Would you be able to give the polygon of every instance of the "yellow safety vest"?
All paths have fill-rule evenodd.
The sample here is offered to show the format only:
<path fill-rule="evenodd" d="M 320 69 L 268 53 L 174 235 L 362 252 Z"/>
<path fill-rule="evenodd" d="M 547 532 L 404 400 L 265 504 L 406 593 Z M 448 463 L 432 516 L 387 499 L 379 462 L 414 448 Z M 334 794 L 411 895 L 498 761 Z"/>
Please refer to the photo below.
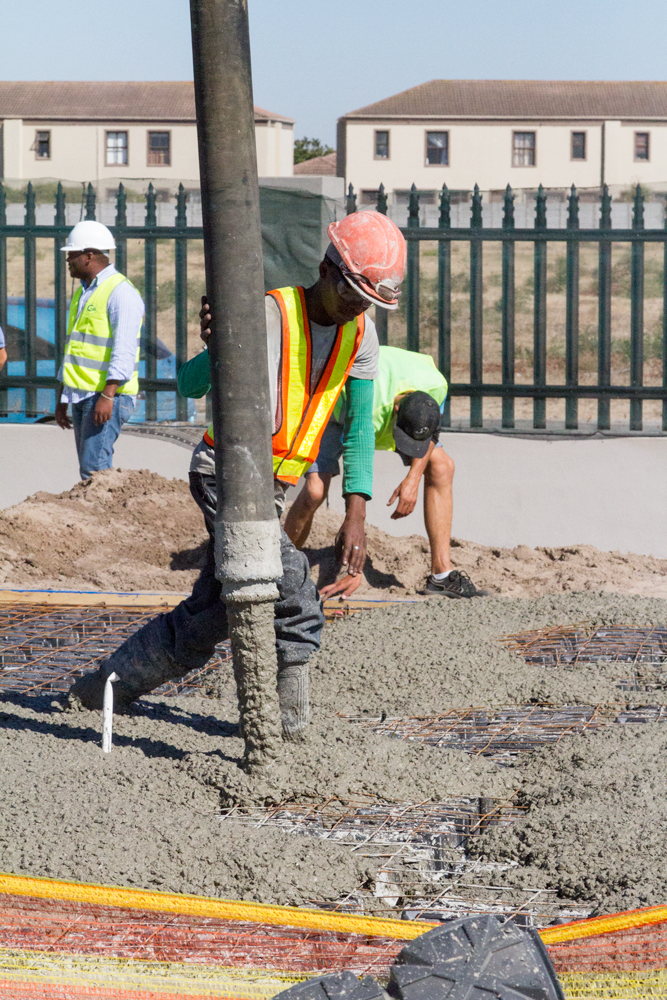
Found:
<path fill-rule="evenodd" d="M 104 390 L 112 351 L 112 332 L 108 317 L 107 306 L 110 295 L 117 286 L 128 279 L 117 272 L 107 278 L 94 290 L 77 319 L 78 306 L 84 288 L 80 287 L 72 297 L 69 311 L 68 334 L 63 362 L 63 384 L 81 391 L 98 392 Z M 141 324 L 137 330 L 137 343 L 134 372 L 130 380 L 118 387 L 117 392 L 135 395 L 139 393 L 138 368 Z"/>
<path fill-rule="evenodd" d="M 273 462 L 274 476 L 284 482 L 295 484 L 315 460 L 318 454 L 322 435 L 353 364 L 363 338 L 365 325 L 363 314 L 337 329 L 333 348 L 319 380 L 312 393 L 310 389 L 311 373 L 311 332 L 306 310 L 303 287 L 286 287 L 268 292 L 278 305 L 281 317 L 281 338 L 282 342 L 280 380 L 278 388 L 278 427 L 273 436 Z M 214 444 L 212 423 L 203 437 L 210 446 Z"/>

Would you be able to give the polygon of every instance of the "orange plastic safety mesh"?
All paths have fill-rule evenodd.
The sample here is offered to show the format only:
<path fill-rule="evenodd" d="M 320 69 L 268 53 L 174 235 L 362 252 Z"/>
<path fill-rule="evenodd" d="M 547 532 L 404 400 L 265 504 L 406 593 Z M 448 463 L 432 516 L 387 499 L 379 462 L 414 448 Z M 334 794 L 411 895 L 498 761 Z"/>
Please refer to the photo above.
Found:
<path fill-rule="evenodd" d="M 357 973 L 382 974 L 387 970 L 406 941 L 346 933 L 308 930 L 257 923 L 206 918 L 6 895 L 0 897 L 0 948 L 96 955 L 149 961 L 194 963 L 210 966 L 271 969 L 301 973 L 325 972 L 347 968 Z"/>

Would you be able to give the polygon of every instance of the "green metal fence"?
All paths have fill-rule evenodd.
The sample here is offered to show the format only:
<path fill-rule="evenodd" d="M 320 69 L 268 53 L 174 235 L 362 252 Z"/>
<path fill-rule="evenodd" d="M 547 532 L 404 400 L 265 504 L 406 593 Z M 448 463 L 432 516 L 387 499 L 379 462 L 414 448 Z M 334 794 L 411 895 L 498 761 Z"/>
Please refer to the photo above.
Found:
<path fill-rule="evenodd" d="M 404 234 L 409 247 L 405 291 L 404 324 L 399 344 L 417 352 L 420 348 L 420 242 L 437 242 L 437 364 L 449 382 L 452 368 L 452 337 L 459 334 L 452 319 L 452 246 L 458 241 L 469 245 L 469 379 L 450 383 L 449 397 L 467 397 L 470 401 L 470 427 L 483 427 L 483 398 L 502 398 L 502 428 L 515 427 L 515 399 L 533 399 L 533 428 L 546 429 L 546 399 L 565 399 L 565 429 L 578 429 L 578 401 L 583 398 L 597 399 L 597 428 L 610 429 L 610 402 L 615 399 L 630 401 L 629 431 L 640 431 L 643 425 L 642 406 L 644 399 L 662 401 L 662 431 L 667 433 L 667 228 L 644 229 L 644 197 L 638 185 L 634 197 L 633 223 L 631 229 L 611 229 L 611 198 L 606 186 L 601 193 L 599 229 L 579 229 L 578 196 L 574 186 L 570 193 L 566 229 L 547 228 L 547 198 L 541 186 L 536 195 L 534 228 L 515 228 L 514 197 L 509 185 L 505 191 L 502 228 L 483 227 L 481 194 L 476 186 L 472 195 L 470 225 L 464 229 L 451 227 L 450 195 L 445 185 L 441 192 L 437 227 L 420 227 L 419 194 L 413 184 Z M 174 241 L 174 338 L 177 369 L 187 358 L 188 240 L 203 240 L 203 228 L 188 225 L 186 193 L 181 185 L 176 200 L 175 225 L 156 225 L 156 196 L 151 184 L 145 197 L 145 225 L 128 227 L 125 190 L 119 185 L 115 215 L 116 265 L 120 271 L 126 271 L 128 239 L 144 241 L 145 377 L 139 382 L 146 401 L 146 420 L 157 419 L 157 391 L 176 392 L 175 378 L 157 378 L 157 241 Z M 34 189 L 27 187 L 24 224 L 7 225 L 5 192 L 0 184 L 0 326 L 7 326 L 7 239 L 20 238 L 24 245 L 25 375 L 0 374 L 0 416 L 7 414 L 7 389 L 25 389 L 25 416 L 37 416 L 36 396 L 38 388 L 57 388 L 56 377 L 37 372 L 37 239 L 53 240 L 56 363 L 62 356 L 66 333 L 66 263 L 60 249 L 70 228 L 65 221 L 65 193 L 58 185 L 53 225 L 36 225 Z M 662 244 L 662 338 L 661 385 L 644 385 L 644 264 L 646 244 Z M 557 384 L 547 382 L 547 253 L 549 244 L 565 244 L 565 382 Z M 597 245 L 597 383 L 580 383 L 579 290 L 579 251 L 583 243 Z M 612 246 L 619 243 L 630 244 L 629 362 L 627 384 L 612 384 Z M 515 335 L 515 249 L 518 243 L 533 243 L 533 309 L 532 383 L 517 382 Z M 501 382 L 483 381 L 485 356 L 483 292 L 485 243 L 501 243 Z M 381 344 L 388 342 L 388 315 L 379 309 L 376 321 Z M 96 218 L 95 191 L 88 185 L 84 218 Z M 187 420 L 187 401 L 177 397 L 176 419 Z M 386 214 L 387 198 L 381 186 L 375 208 Z M 356 211 L 356 199 L 351 184 L 347 195 L 347 212 Z M 444 426 L 451 426 L 449 401 L 443 418 Z"/>
<path fill-rule="evenodd" d="M 37 324 L 36 239 L 45 238 L 53 241 L 54 255 L 55 356 L 57 365 L 63 356 L 67 323 L 66 261 L 61 249 L 71 228 L 65 221 L 65 193 L 59 183 L 56 196 L 53 225 L 37 225 L 35 219 L 35 196 L 30 183 L 26 195 L 24 225 L 7 225 L 6 194 L 0 184 L 0 327 L 7 328 L 8 297 L 7 292 L 7 239 L 22 238 L 24 246 L 24 287 L 25 321 L 24 349 L 25 375 L 0 374 L 0 416 L 7 416 L 7 390 L 13 388 L 25 389 L 25 412 L 27 417 L 37 417 L 36 393 L 39 388 L 56 389 L 58 384 L 56 376 L 37 375 Z M 140 389 L 145 395 L 147 421 L 157 419 L 157 391 L 176 391 L 175 379 L 157 379 L 157 241 L 166 239 L 175 241 L 175 353 L 177 370 L 187 357 L 187 240 L 203 240 L 203 228 L 187 225 L 186 191 L 179 185 L 175 226 L 157 226 L 156 221 L 156 195 L 151 183 L 145 197 L 146 205 L 145 225 L 127 226 L 126 193 L 121 183 L 117 195 L 115 225 L 111 227 L 116 243 L 115 262 L 119 272 L 127 272 L 127 239 L 141 239 L 144 243 L 144 298 L 146 307 L 144 349 L 146 376 L 140 380 Z M 85 220 L 96 219 L 96 201 L 94 188 L 89 184 L 85 201 Z M 177 396 L 176 415 L 178 420 L 187 420 L 187 401 Z"/>
<path fill-rule="evenodd" d="M 578 401 L 583 398 L 597 399 L 597 429 L 610 429 L 610 403 L 612 399 L 630 400 L 629 431 L 642 431 L 642 401 L 662 400 L 662 431 L 667 433 L 667 220 L 663 229 L 644 229 L 644 196 L 638 184 L 634 194 L 632 229 L 611 229 L 611 197 L 606 184 L 600 195 L 598 229 L 579 229 L 579 198 L 574 185 L 569 193 L 567 228 L 547 228 L 547 196 L 541 185 L 536 193 L 534 228 L 516 229 L 514 219 L 514 194 L 508 184 L 504 196 L 502 229 L 482 226 L 482 197 L 476 185 L 472 194 L 470 224 L 467 228 L 452 228 L 450 198 L 446 185 L 441 190 L 438 227 L 420 227 L 419 193 L 413 184 L 409 201 L 407 225 L 402 231 L 409 245 L 405 289 L 405 347 L 418 352 L 420 348 L 420 242 L 437 241 L 437 364 L 450 384 L 444 427 L 451 424 L 449 400 L 453 397 L 470 398 L 470 427 L 483 427 L 482 402 L 485 397 L 502 397 L 502 428 L 515 427 L 515 399 L 533 398 L 533 428 L 546 429 L 546 398 L 565 399 L 565 429 L 578 429 Z M 597 384 L 579 384 L 579 251 L 582 244 L 598 245 L 598 277 Z M 565 317 L 565 384 L 547 383 L 547 255 L 549 243 L 566 243 Z M 663 244 L 662 285 L 662 376 L 660 385 L 644 385 L 644 256 L 647 243 Z M 502 243 L 501 339 L 502 343 L 501 382 L 483 382 L 484 347 L 483 312 L 483 244 Z M 628 384 L 611 385 L 612 311 L 612 244 L 631 244 L 629 359 Z M 515 381 L 515 246 L 521 243 L 533 243 L 533 384 Z M 452 245 L 459 240 L 469 244 L 469 381 L 450 383 L 452 347 Z M 378 310 L 377 325 L 381 344 L 388 341 L 388 313 Z M 381 185 L 375 209 L 387 214 L 387 198 Z M 355 194 L 350 184 L 347 197 L 347 213 L 357 211 Z"/>

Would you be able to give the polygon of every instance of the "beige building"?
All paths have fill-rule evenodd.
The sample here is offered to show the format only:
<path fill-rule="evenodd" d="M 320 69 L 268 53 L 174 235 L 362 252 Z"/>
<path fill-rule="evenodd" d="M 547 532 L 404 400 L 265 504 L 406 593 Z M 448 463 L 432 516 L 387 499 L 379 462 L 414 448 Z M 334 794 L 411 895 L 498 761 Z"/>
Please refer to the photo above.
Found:
<path fill-rule="evenodd" d="M 342 116 L 338 123 L 337 174 L 353 184 L 361 204 L 373 202 L 381 182 L 396 204 L 405 201 L 412 183 L 433 197 L 445 182 L 451 191 L 468 191 L 476 183 L 496 201 L 508 182 L 515 189 L 535 189 L 541 183 L 548 189 L 564 190 L 574 183 L 581 190 L 607 183 L 615 194 L 638 183 L 653 189 L 667 191 L 667 82 L 452 81 L 434 80 Z"/>
<path fill-rule="evenodd" d="M 148 180 L 170 188 L 182 181 L 186 186 L 199 187 L 199 179 L 194 90 L 192 82 L 0 82 L 0 174 L 9 185 L 52 179 L 75 183 L 91 182 L 103 191 L 105 183 L 138 182 L 143 188 Z M 294 120 L 256 107 L 254 113 L 259 176 L 275 177 L 292 176 Z"/>

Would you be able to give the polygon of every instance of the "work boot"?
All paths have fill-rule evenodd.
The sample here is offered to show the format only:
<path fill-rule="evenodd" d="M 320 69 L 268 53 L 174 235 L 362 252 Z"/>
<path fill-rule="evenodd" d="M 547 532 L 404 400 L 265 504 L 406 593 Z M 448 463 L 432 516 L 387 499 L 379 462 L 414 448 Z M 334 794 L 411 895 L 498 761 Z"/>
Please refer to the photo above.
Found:
<path fill-rule="evenodd" d="M 452 570 L 444 579 L 438 580 L 431 574 L 427 579 L 425 593 L 454 598 L 468 598 L 488 596 L 488 590 L 478 590 L 464 571 Z"/>
<path fill-rule="evenodd" d="M 309 720 L 309 667 L 307 662 L 279 667 L 277 682 L 283 735 L 284 740 L 295 742 L 304 740 Z"/>
<path fill-rule="evenodd" d="M 78 678 L 70 688 L 67 694 L 67 702 L 70 709 L 96 709 L 101 710 L 103 707 L 104 693 L 107 677 L 115 671 L 113 665 L 108 666 L 109 660 L 101 661 L 97 670 L 89 672 Z M 114 711 L 118 711 L 127 707 L 135 698 L 127 684 L 120 680 L 114 683 Z"/>
<path fill-rule="evenodd" d="M 142 695 L 150 692 L 168 680 L 183 676 L 190 668 L 183 669 L 168 652 L 165 616 L 160 616 L 150 621 L 137 632 L 132 634 L 109 658 L 102 662 L 96 671 L 88 673 L 77 679 L 68 692 L 68 700 L 71 708 L 102 709 L 105 683 L 109 675 L 114 671 L 120 679 L 114 683 L 114 709 L 122 709 Z"/>

